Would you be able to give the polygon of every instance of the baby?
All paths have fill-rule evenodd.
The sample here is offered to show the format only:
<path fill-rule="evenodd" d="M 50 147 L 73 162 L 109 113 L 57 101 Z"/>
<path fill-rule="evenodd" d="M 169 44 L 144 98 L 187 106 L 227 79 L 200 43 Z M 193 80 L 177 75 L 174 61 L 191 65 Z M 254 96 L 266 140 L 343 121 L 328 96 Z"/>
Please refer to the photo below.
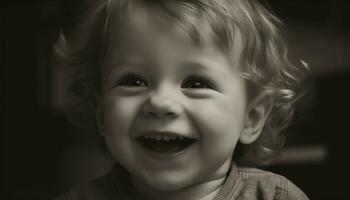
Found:
<path fill-rule="evenodd" d="M 116 164 L 111 172 L 105 176 L 85 185 L 80 186 L 61 196 L 60 200 L 104 199 L 133 200 L 180 200 L 287 199 L 308 199 L 302 191 L 284 177 L 251 167 L 268 163 L 283 144 L 283 131 L 291 119 L 295 101 L 300 97 L 302 81 L 305 69 L 296 67 L 288 61 L 286 44 L 281 34 L 281 22 L 262 4 L 254 0 L 95 0 L 88 3 L 83 23 L 74 31 L 75 35 L 69 41 L 62 35 L 56 46 L 56 52 L 72 70 L 71 90 L 82 100 L 93 102 L 96 126 Z"/>

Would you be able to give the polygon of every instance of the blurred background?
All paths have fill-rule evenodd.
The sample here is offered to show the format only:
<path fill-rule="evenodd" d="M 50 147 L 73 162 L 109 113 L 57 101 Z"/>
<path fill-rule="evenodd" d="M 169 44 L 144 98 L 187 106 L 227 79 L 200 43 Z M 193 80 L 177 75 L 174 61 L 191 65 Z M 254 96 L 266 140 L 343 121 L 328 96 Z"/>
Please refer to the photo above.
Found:
<path fill-rule="evenodd" d="M 1 186 L 0 199 L 9 200 L 32 200 L 51 199 L 73 185 L 102 174 L 109 170 L 112 162 L 103 151 L 100 145 L 93 136 L 84 134 L 69 123 L 64 112 L 64 104 L 65 100 L 63 70 L 53 62 L 52 46 L 61 28 L 69 28 L 73 23 L 80 1 L 59 0 L 29 1 L 0 1 L 0 106 L 1 120 L 0 124 L 1 144 Z M 291 56 L 305 60 L 313 71 L 309 79 L 309 92 L 298 105 L 294 124 L 288 129 L 289 135 L 287 146 L 277 161 L 265 168 L 284 175 L 305 191 L 311 199 L 348 199 L 347 189 L 349 177 L 350 130 L 349 132 L 350 117 L 350 0 L 268 0 L 271 6 L 287 25 L 287 30 Z"/>

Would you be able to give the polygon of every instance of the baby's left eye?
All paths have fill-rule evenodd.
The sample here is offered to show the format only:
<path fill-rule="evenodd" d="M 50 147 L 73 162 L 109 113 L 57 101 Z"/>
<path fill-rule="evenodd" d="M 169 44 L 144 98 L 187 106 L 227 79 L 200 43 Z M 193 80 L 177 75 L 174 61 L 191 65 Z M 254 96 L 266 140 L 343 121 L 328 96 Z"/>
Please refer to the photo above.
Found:
<path fill-rule="evenodd" d="M 211 89 L 213 88 L 210 83 L 202 78 L 198 77 L 190 77 L 188 78 L 184 81 L 184 82 L 181 87 L 184 88 L 203 89 Z"/>

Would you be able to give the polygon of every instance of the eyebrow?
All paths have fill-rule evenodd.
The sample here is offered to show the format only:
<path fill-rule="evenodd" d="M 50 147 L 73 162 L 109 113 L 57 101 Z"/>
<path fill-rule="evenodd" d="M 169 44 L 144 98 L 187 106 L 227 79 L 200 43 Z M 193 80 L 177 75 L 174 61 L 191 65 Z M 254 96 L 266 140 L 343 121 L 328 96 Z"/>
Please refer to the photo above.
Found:
<path fill-rule="evenodd" d="M 137 67 L 144 66 L 145 64 L 145 63 L 142 59 L 132 58 L 121 58 L 116 59 L 112 59 L 112 60 L 105 68 L 104 73 L 105 75 L 108 74 L 114 69 L 118 66 L 133 66 Z"/>
<path fill-rule="evenodd" d="M 208 72 L 210 73 L 209 75 L 215 72 L 221 76 L 223 76 L 224 79 L 227 79 L 227 75 L 226 73 L 222 73 L 221 70 L 217 70 L 216 71 L 215 66 L 218 65 L 217 63 L 208 61 L 206 62 L 193 61 L 189 61 L 182 65 L 183 68 L 188 69 L 194 69 L 196 71 L 208 73 Z"/>
<path fill-rule="evenodd" d="M 200 72 L 204 74 L 209 76 L 213 76 L 213 75 L 218 78 L 222 78 L 226 80 L 228 79 L 227 75 L 229 74 L 225 73 L 222 73 L 222 71 L 217 69 L 216 65 L 220 65 L 218 63 L 207 60 L 202 61 L 200 60 L 188 60 L 190 61 L 186 61 L 178 66 L 181 70 L 183 70 L 187 72 Z M 127 57 L 125 58 L 119 58 L 111 61 L 111 62 L 108 66 L 104 71 L 104 75 L 108 75 L 114 70 L 119 68 L 118 72 L 122 72 L 124 69 L 123 65 L 124 66 L 129 66 L 134 67 L 137 69 L 144 69 L 145 66 L 149 65 L 144 60 L 144 59 L 133 57 Z"/>
<path fill-rule="evenodd" d="M 131 65 L 138 66 L 146 64 L 144 63 L 146 62 L 142 59 L 134 57 L 127 57 L 125 58 L 119 58 L 115 60 L 112 61 L 112 64 L 115 65 Z"/>

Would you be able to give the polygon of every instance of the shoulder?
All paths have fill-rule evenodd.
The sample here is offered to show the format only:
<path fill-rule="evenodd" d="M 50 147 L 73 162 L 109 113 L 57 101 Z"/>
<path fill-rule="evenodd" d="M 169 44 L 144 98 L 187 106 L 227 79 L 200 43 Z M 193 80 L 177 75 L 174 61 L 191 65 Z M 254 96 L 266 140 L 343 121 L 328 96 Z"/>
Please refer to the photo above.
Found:
<path fill-rule="evenodd" d="M 258 169 L 254 168 L 240 167 L 238 169 L 238 178 L 242 185 L 242 190 L 249 190 L 251 194 L 252 192 L 262 197 L 261 199 L 286 200 L 308 200 L 308 197 L 298 187 L 285 177 L 271 172 Z"/>
<path fill-rule="evenodd" d="M 78 191 L 76 189 L 73 189 L 69 191 L 63 194 L 62 194 L 53 200 L 78 200 L 82 198 L 79 198 L 78 193 Z"/>
<path fill-rule="evenodd" d="M 80 185 L 72 189 L 56 198 L 55 200 L 98 200 L 103 199 L 99 191 L 93 183 L 89 183 L 89 184 Z"/>
<path fill-rule="evenodd" d="M 56 200 L 103 200 L 107 198 L 104 196 L 110 196 L 109 192 L 110 194 L 109 188 L 111 187 L 109 182 L 109 178 L 108 176 L 104 176 L 95 180 L 77 186 L 69 190 L 68 192 L 64 193 L 55 199 Z"/>
<path fill-rule="evenodd" d="M 126 170 L 117 164 L 115 164 L 112 170 L 107 174 L 101 177 L 84 184 L 78 186 L 60 196 L 56 200 L 95 200 L 116 199 L 114 200 L 121 199 L 132 199 L 130 195 L 133 195 L 130 191 L 130 185 L 129 176 Z"/>

